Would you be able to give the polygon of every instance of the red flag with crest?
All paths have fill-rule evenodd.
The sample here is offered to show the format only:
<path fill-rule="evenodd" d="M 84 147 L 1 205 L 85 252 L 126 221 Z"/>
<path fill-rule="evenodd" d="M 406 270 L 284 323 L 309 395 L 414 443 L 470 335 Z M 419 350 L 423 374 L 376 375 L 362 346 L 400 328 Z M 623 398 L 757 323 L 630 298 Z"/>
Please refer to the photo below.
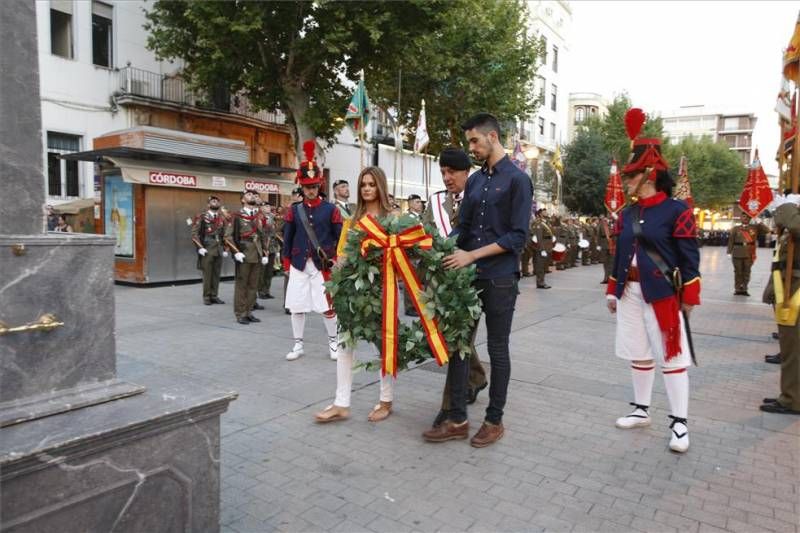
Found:
<path fill-rule="evenodd" d="M 619 174 L 616 160 L 613 160 L 612 163 L 604 200 L 604 204 L 610 213 L 617 213 L 625 206 L 625 198 L 622 186 L 621 178 Z"/>
<path fill-rule="evenodd" d="M 738 203 L 742 210 L 752 218 L 758 216 L 773 200 L 773 193 L 771 189 L 767 178 L 760 163 L 758 155 L 758 150 L 756 149 L 755 157 L 748 174 L 748 176 Z"/>

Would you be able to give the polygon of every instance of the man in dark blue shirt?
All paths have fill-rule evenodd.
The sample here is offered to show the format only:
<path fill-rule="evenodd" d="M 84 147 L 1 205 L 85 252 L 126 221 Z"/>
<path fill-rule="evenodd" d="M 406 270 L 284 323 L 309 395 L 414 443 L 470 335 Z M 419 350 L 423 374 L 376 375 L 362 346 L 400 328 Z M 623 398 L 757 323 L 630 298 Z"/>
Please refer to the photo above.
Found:
<path fill-rule="evenodd" d="M 490 399 L 484 423 L 470 441 L 473 447 L 485 447 L 500 439 L 504 432 L 502 420 L 510 374 L 509 337 L 518 287 L 520 256 L 528 239 L 532 202 L 532 184 L 530 178 L 510 161 L 500 141 L 501 135 L 498 120 L 492 114 L 482 113 L 471 118 L 462 125 L 473 156 L 484 163 L 483 168 L 469 176 L 459 214 L 459 225 L 456 231 L 458 249 L 444 260 L 444 267 L 452 269 L 463 268 L 475 263 L 477 267 L 477 278 L 474 285 L 479 291 L 487 328 L 487 346 L 490 358 L 491 372 L 489 393 Z M 451 394 L 451 415 L 446 422 L 423 435 L 427 440 L 436 442 L 467 437 L 468 431 L 465 389 L 469 366 L 459 357 L 454 357 L 449 362 L 448 376 L 457 394 Z"/>

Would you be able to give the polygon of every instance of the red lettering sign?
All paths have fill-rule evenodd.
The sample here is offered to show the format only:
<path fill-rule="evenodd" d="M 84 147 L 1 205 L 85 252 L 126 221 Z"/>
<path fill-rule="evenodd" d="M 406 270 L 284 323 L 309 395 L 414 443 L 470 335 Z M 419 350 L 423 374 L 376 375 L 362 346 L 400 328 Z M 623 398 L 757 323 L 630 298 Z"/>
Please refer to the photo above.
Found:
<path fill-rule="evenodd" d="M 197 178 L 192 175 L 185 175 L 168 172 L 154 171 L 149 172 L 149 182 L 154 184 L 163 185 L 187 187 L 197 187 Z"/>
<path fill-rule="evenodd" d="M 245 189 L 254 189 L 260 193 L 275 194 L 280 194 L 280 188 L 279 184 L 270 182 L 265 182 L 250 180 L 244 182 Z"/>

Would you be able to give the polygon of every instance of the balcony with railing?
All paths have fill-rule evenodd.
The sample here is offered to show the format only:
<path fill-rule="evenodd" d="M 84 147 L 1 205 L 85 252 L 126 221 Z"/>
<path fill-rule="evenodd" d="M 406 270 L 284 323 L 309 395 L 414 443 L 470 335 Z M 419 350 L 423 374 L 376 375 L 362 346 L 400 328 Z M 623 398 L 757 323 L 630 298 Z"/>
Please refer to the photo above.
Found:
<path fill-rule="evenodd" d="M 188 83 L 178 74 L 169 75 L 151 72 L 129 66 L 119 69 L 118 75 L 119 79 L 118 87 L 121 96 L 133 96 L 165 103 L 194 107 L 204 110 L 234 114 L 267 123 L 282 125 L 286 123 L 285 116 L 281 111 L 253 111 L 243 95 L 231 95 L 227 89 L 222 87 L 209 91 L 195 91 L 190 88 Z"/>

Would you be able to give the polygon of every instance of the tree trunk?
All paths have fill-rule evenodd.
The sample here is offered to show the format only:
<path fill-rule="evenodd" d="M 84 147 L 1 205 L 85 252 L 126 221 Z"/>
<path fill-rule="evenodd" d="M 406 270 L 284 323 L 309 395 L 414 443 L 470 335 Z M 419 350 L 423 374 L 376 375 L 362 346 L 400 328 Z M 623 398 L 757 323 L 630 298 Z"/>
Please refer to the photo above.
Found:
<path fill-rule="evenodd" d="M 287 101 L 287 118 L 295 148 L 296 162 L 298 167 L 304 156 L 302 150 L 302 144 L 308 140 L 315 140 L 316 136 L 314 130 L 303 122 L 309 107 L 308 100 L 308 95 L 300 87 L 287 87 L 286 91 L 288 96 Z"/>

